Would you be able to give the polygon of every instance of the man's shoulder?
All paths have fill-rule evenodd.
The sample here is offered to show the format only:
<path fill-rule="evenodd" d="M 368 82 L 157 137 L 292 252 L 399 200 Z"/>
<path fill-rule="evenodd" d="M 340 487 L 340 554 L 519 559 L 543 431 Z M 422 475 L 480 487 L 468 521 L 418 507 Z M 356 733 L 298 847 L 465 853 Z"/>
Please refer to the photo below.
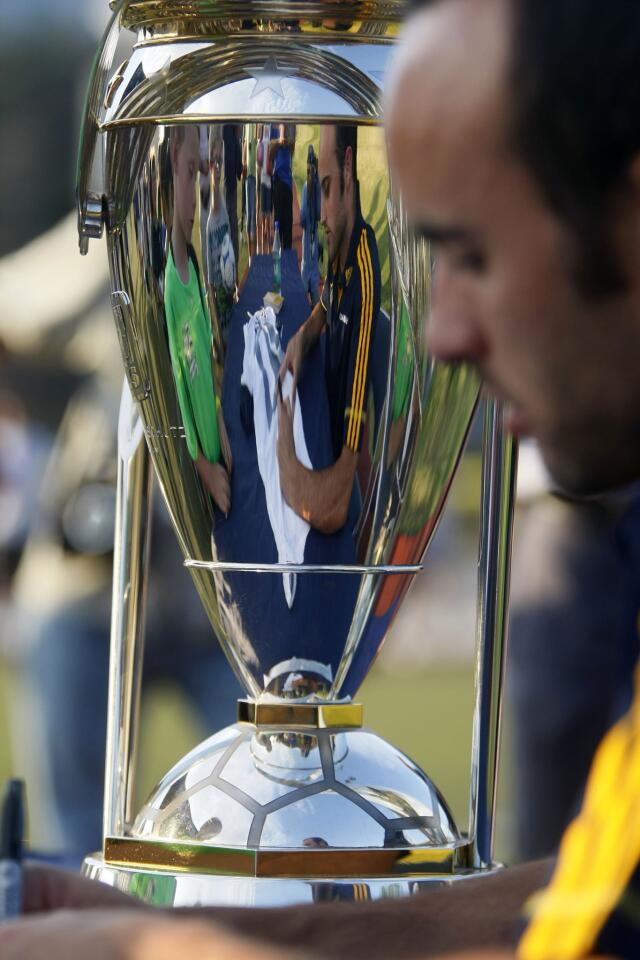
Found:
<path fill-rule="evenodd" d="M 377 265 L 379 260 L 378 253 L 378 247 L 375 233 L 371 225 L 367 222 L 363 220 L 362 223 L 362 231 L 365 237 L 365 241 L 372 258 Z"/>
<path fill-rule="evenodd" d="M 357 241 L 355 265 L 359 271 L 364 268 L 371 272 L 374 285 L 379 288 L 380 282 L 380 268 L 377 242 L 374 230 L 367 222 L 361 219 L 356 228 L 359 234 Z"/>

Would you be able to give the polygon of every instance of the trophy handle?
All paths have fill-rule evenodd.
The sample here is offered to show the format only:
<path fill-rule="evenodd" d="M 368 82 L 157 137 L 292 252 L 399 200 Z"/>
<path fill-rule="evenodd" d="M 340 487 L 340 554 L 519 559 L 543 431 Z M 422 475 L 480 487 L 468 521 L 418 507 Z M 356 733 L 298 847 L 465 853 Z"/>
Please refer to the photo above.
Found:
<path fill-rule="evenodd" d="M 104 837 L 124 834 L 132 819 L 144 641 L 144 617 L 149 554 L 152 495 L 152 470 L 142 424 L 126 378 L 123 383 L 118 428 L 118 458 L 117 491 L 114 548 L 107 733 L 103 827 Z"/>
<path fill-rule="evenodd" d="M 477 649 L 470 791 L 470 815 L 469 836 L 473 868 L 484 869 L 493 865 L 493 844 L 498 775 L 498 760 L 506 646 L 506 635 L 512 537 L 518 453 L 517 441 L 503 429 L 503 405 L 496 401 L 487 401 L 485 409 L 483 444 L 477 614 Z"/>
<path fill-rule="evenodd" d="M 100 124 L 99 116 L 108 94 L 109 78 L 119 37 L 121 19 L 130 4 L 130 0 L 119 0 L 110 19 L 93 64 L 86 96 L 77 160 L 76 183 L 76 195 L 80 254 L 88 253 L 88 239 L 101 237 L 106 214 L 106 198 L 104 194 L 102 165 L 96 149 Z"/>

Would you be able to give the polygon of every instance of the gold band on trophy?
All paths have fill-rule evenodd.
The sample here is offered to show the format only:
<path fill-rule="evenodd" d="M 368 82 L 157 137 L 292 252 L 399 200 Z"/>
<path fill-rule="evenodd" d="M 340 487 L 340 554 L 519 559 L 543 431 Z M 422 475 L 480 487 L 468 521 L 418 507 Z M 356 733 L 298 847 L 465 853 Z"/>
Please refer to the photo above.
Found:
<path fill-rule="evenodd" d="M 106 837 L 104 845 L 104 860 L 111 865 L 140 869 L 145 868 L 244 877 L 284 878 L 305 877 L 310 879 L 441 876 L 467 869 L 470 863 L 468 842 L 440 848 L 421 849 L 401 848 L 384 850 L 351 848 L 338 850 L 322 849 L 280 850 L 223 848 L 203 844 L 180 844 L 158 841 L 148 841 L 117 837 Z"/>
<path fill-rule="evenodd" d="M 239 723 L 246 723 L 257 726 L 279 729 L 298 729 L 302 730 L 319 729 L 353 729 L 362 727 L 363 719 L 363 709 L 360 703 L 329 703 L 259 702 L 243 699 L 237 703 L 237 719 Z"/>

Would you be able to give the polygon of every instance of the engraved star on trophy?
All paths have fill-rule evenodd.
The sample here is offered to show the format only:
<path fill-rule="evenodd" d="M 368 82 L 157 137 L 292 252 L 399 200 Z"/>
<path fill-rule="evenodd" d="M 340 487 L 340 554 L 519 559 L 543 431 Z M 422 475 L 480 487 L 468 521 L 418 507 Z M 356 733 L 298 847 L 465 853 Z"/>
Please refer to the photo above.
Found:
<path fill-rule="evenodd" d="M 433 363 L 423 342 L 433 267 L 427 244 L 413 235 L 387 169 L 379 108 L 384 79 L 404 5 L 400 0 L 126 0 L 117 4 L 92 73 L 80 154 L 78 200 L 81 250 L 106 227 L 114 313 L 126 373 L 121 408 L 103 852 L 86 858 L 84 872 L 160 904 L 270 904 L 397 895 L 494 870 L 492 843 L 515 463 L 515 445 L 502 432 L 500 407 L 489 404 L 485 416 L 483 497 L 478 606 L 478 647 L 469 831 L 461 834 L 436 786 L 408 757 L 362 725 L 362 708 L 353 700 L 417 571 L 442 510 L 478 399 L 479 384 L 472 370 Z M 205 740 L 169 771 L 137 814 L 133 809 L 152 464 L 183 553 L 219 642 L 246 692 L 235 723 Z M 306 356 L 297 399 L 311 469 L 331 478 L 338 457 L 331 428 L 344 414 L 351 469 L 345 488 L 346 517 L 329 527 L 307 517 L 297 541 L 287 525 L 290 507 L 278 485 L 273 378 L 287 343 L 307 318 L 329 273 L 326 323 Z M 350 161 L 355 187 L 340 187 L 374 255 L 358 249 L 337 279 L 331 240 L 337 229 L 319 198 L 328 135 L 337 146 L 340 127 L 357 131 Z M 283 230 L 282 309 L 277 323 L 259 308 L 272 283 L 273 202 Z M 247 409 L 247 322 L 265 333 L 252 367 L 264 363 Z M 211 477 L 228 477 L 230 504 L 222 504 Z M 117 45 L 129 43 L 125 63 L 113 69 Z M 226 433 L 233 462 L 219 453 Z M 350 294 L 350 283 L 360 283 L 359 300 Z"/>

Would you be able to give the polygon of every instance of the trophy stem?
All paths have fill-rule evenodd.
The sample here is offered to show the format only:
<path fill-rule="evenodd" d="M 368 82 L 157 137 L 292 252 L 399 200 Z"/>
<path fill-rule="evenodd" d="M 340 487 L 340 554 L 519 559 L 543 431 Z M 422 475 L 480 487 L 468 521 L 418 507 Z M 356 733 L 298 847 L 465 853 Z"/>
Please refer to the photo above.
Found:
<path fill-rule="evenodd" d="M 484 423 L 478 585 L 477 629 L 477 651 L 470 793 L 470 823 L 469 834 L 473 867 L 481 870 L 493 864 L 493 841 L 498 775 L 498 759 L 506 645 L 506 635 L 510 564 L 517 467 L 517 442 L 503 428 L 503 406 L 494 400 L 486 403 Z"/>
<path fill-rule="evenodd" d="M 104 837 L 125 832 L 127 825 L 132 819 L 136 756 L 144 641 L 144 618 L 149 549 L 152 490 L 152 472 L 141 420 L 125 378 L 121 399 L 118 429 L 118 463 L 113 576 L 107 740 L 103 828 Z"/>

